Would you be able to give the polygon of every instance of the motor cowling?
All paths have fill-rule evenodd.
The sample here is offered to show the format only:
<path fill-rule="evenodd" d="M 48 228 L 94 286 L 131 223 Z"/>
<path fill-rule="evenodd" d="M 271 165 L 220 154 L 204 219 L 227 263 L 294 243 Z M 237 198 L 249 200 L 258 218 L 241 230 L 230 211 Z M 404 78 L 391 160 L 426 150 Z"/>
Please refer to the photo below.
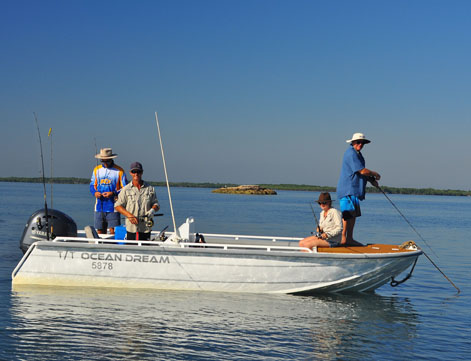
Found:
<path fill-rule="evenodd" d="M 46 213 L 45 209 L 40 209 L 33 213 L 26 224 L 20 243 L 21 250 L 25 253 L 32 244 L 37 241 L 41 241 L 52 240 L 58 236 L 71 237 L 77 237 L 77 226 L 74 220 L 63 212 L 53 209 L 47 209 L 47 220 L 46 217 Z"/>

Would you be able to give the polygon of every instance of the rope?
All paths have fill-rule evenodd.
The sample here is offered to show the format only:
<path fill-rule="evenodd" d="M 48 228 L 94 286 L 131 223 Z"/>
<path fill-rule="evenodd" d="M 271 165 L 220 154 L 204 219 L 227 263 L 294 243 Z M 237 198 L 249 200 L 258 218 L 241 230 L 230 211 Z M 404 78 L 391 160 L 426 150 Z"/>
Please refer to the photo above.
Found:
<path fill-rule="evenodd" d="M 409 279 L 412 275 L 414 269 L 416 265 L 418 258 L 419 257 L 417 257 L 412 267 L 410 272 L 409 273 L 404 279 L 400 281 L 396 281 L 393 276 L 392 278 L 391 276 L 391 280 L 390 285 L 393 287 L 395 287 L 403 283 Z"/>

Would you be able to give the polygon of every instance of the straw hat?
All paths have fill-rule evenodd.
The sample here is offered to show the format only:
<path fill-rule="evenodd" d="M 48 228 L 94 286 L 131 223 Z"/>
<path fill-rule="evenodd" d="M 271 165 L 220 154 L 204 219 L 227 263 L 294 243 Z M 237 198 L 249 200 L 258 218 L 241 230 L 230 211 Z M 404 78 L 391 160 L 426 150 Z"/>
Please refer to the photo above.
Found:
<path fill-rule="evenodd" d="M 100 153 L 96 155 L 95 154 L 95 158 L 104 160 L 107 159 L 112 159 L 117 157 L 117 154 L 113 154 L 112 149 L 113 148 L 102 148 L 101 150 L 100 148 Z"/>
<path fill-rule="evenodd" d="M 360 140 L 367 144 L 371 142 L 370 140 L 366 139 L 365 135 L 362 133 L 354 133 L 351 140 L 346 140 L 347 143 L 351 143 L 351 142 Z"/>

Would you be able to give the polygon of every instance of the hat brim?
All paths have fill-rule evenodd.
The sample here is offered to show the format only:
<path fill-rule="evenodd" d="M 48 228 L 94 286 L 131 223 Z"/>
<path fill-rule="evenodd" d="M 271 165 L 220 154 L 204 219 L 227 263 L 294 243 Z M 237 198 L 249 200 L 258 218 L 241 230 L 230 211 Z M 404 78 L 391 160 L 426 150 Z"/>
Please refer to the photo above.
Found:
<path fill-rule="evenodd" d="M 113 154 L 110 156 L 102 156 L 98 154 L 94 156 L 96 157 L 95 158 L 104 160 L 109 159 L 113 159 L 117 157 L 117 154 Z"/>
<path fill-rule="evenodd" d="M 346 143 L 352 143 L 354 141 L 362 141 L 366 144 L 371 143 L 371 141 L 367 139 L 349 139 L 351 140 L 346 140 Z"/>
<path fill-rule="evenodd" d="M 322 202 L 332 202 L 335 200 L 333 199 L 324 199 L 318 198 L 318 200 L 316 200 L 317 203 Z"/>

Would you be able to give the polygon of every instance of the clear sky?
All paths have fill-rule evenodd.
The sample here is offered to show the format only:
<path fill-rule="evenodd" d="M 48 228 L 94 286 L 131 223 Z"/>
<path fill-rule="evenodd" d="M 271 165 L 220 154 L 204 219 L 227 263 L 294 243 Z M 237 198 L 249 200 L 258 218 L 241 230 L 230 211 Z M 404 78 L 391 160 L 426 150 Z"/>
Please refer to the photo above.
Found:
<path fill-rule="evenodd" d="M 37 112 L 42 136 L 46 175 L 50 174 L 50 139 L 46 134 L 52 126 L 53 172 L 55 176 L 89 178 L 95 163 L 95 140 L 98 147 L 111 147 L 118 154 L 117 163 L 127 169 L 135 159 L 144 163 L 144 179 L 162 181 L 164 177 L 154 113 L 158 111 L 170 181 L 255 183 L 286 183 L 336 186 L 342 157 L 353 132 L 363 132 L 372 142 L 363 149 L 367 167 L 383 175 L 380 184 L 399 187 L 471 189 L 471 165 L 469 150 L 471 131 L 471 36 L 471 1 L 426 0 L 364 1 L 196 0 L 140 1 L 52 1 L 0 0 L 0 68 L 1 176 L 37 176 L 41 174 L 39 144 L 33 112 Z"/>

